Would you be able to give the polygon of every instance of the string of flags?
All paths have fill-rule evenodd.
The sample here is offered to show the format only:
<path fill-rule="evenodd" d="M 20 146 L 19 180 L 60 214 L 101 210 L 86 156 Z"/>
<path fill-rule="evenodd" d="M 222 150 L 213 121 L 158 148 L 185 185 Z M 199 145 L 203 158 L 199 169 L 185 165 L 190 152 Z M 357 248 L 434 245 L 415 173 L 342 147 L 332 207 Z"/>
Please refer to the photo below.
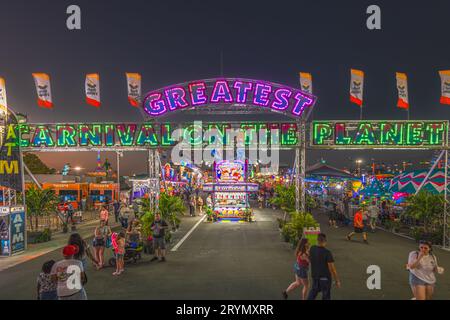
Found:
<path fill-rule="evenodd" d="M 39 107 L 50 109 L 54 107 L 50 80 L 50 76 L 45 73 L 31 73 L 35 83 L 37 98 L 37 103 Z M 86 74 L 85 85 L 85 95 L 86 103 L 97 108 L 101 107 L 100 82 L 100 75 L 97 73 Z M 362 108 L 364 101 L 363 97 L 364 89 L 364 72 L 356 69 L 350 69 L 350 101 Z M 142 94 L 141 75 L 138 73 L 126 73 L 128 101 L 132 107 L 139 107 Z M 406 110 L 410 108 L 408 93 L 408 79 L 405 73 L 396 72 L 396 83 L 398 94 L 397 107 Z M 450 70 L 441 70 L 439 73 L 441 81 L 441 92 L 440 103 L 450 105 Z M 307 93 L 313 94 L 312 73 L 300 72 L 299 75 L 301 90 Z M 6 84 L 4 78 L 0 77 L 0 112 L 6 111 L 7 105 Z"/>

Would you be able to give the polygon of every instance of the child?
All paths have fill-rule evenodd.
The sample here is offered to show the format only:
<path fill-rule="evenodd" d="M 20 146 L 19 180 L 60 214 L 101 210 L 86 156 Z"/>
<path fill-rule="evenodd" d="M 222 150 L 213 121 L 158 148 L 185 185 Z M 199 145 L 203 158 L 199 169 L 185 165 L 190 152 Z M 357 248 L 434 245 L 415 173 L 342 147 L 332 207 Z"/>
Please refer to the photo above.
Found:
<path fill-rule="evenodd" d="M 52 268 L 55 263 L 54 259 L 44 263 L 42 267 L 42 271 L 39 275 L 37 279 L 37 286 L 38 300 L 58 300 L 57 293 L 57 284 L 53 281 L 50 273 Z"/>
<path fill-rule="evenodd" d="M 115 247 L 116 253 L 116 272 L 113 273 L 113 275 L 120 275 L 124 270 L 124 264 L 125 244 L 125 234 L 122 230 L 118 235 L 116 239 L 117 246 Z"/>

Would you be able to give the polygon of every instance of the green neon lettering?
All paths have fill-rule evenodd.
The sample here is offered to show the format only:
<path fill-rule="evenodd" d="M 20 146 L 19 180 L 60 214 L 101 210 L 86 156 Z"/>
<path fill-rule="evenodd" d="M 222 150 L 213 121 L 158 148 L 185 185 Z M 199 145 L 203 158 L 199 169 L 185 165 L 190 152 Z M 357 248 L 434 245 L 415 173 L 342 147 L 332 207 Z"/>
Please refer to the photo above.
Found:
<path fill-rule="evenodd" d="M 42 147 L 40 146 L 52 147 L 54 146 L 54 142 L 49 130 L 46 126 L 41 125 L 36 127 L 33 139 L 32 140 L 32 146 L 35 147 Z"/>
<path fill-rule="evenodd" d="M 351 139 L 350 137 L 346 137 L 346 127 L 345 123 L 336 123 L 335 126 L 335 143 L 341 145 L 350 145 L 351 143 Z"/>
<path fill-rule="evenodd" d="M 296 124 L 283 124 L 281 125 L 282 137 L 281 144 L 284 145 L 297 145 L 298 141 L 297 131 L 297 127 Z"/>
<path fill-rule="evenodd" d="M 161 145 L 164 146 L 171 146 L 175 144 L 177 142 L 172 139 L 172 126 L 169 124 L 162 124 L 161 127 Z"/>
<path fill-rule="evenodd" d="M 104 141 L 106 146 L 114 146 L 115 144 L 115 126 L 112 124 L 105 124 L 104 127 Z"/>
<path fill-rule="evenodd" d="M 443 141 L 443 132 L 445 131 L 445 127 L 444 123 L 440 122 L 441 123 L 429 123 L 427 124 L 425 129 L 428 134 L 428 144 L 431 145 L 441 145 Z"/>
<path fill-rule="evenodd" d="M 368 145 L 374 145 L 376 142 L 376 140 L 371 123 L 360 123 L 354 139 L 354 144 L 359 145 L 367 144 Z"/>
<path fill-rule="evenodd" d="M 75 138 L 75 137 L 77 133 L 75 127 L 71 125 L 65 124 L 57 124 L 56 127 L 56 136 L 57 146 L 60 147 L 72 147 L 77 145 Z"/>
<path fill-rule="evenodd" d="M 411 122 L 413 123 L 407 123 L 407 127 L 406 142 L 409 145 L 419 145 L 423 144 L 423 142 L 424 128 L 423 123 L 415 122 Z"/>
<path fill-rule="evenodd" d="M 316 145 L 323 145 L 325 141 L 333 139 L 332 138 L 332 128 L 331 124 L 322 122 L 314 122 L 313 125 L 313 144 Z"/>
<path fill-rule="evenodd" d="M 137 146 L 143 146 L 145 145 L 156 146 L 158 145 L 158 141 L 153 126 L 149 124 L 144 124 L 146 125 L 142 125 L 137 138 L 136 143 Z"/>
<path fill-rule="evenodd" d="M 78 126 L 79 136 L 79 142 L 80 146 L 101 146 L 102 144 L 102 129 L 101 125 L 91 125 L 93 129 L 90 129 L 90 125 L 85 124 L 81 124 Z"/>
<path fill-rule="evenodd" d="M 121 146 L 132 146 L 134 141 L 135 133 L 137 128 L 136 124 L 124 125 L 126 124 L 120 124 L 122 125 L 117 125 L 116 128 Z"/>

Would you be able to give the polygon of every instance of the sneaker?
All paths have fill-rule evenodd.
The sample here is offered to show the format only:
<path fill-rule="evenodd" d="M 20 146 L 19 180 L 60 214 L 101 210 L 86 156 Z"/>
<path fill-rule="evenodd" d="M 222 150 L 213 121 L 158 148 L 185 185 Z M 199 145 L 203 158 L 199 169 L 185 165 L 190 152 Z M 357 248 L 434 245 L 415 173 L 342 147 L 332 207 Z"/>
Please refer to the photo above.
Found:
<path fill-rule="evenodd" d="M 365 244 L 369 244 L 367 240 L 363 240 L 363 241 Z"/>
<path fill-rule="evenodd" d="M 288 295 L 286 291 L 283 291 L 282 294 L 284 300 L 287 300 L 288 299 Z"/>
<path fill-rule="evenodd" d="M 161 262 L 165 262 L 166 261 L 165 257 L 163 257 L 158 261 Z"/>
<path fill-rule="evenodd" d="M 347 235 L 346 237 L 349 242 L 351 240 L 350 236 Z"/>
<path fill-rule="evenodd" d="M 158 257 L 154 256 L 156 257 L 153 257 L 150 261 L 152 262 L 158 260 Z"/>

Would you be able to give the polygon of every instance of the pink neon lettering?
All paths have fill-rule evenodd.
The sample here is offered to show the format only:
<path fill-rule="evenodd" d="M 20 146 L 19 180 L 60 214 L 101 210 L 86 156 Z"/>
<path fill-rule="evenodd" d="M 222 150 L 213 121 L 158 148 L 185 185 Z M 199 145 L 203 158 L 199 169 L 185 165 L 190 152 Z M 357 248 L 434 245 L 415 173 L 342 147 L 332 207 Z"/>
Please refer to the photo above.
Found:
<path fill-rule="evenodd" d="M 165 93 L 170 110 L 175 110 L 179 108 L 183 108 L 189 105 L 185 99 L 186 92 L 185 94 L 184 88 L 180 87 L 176 87 L 169 89 L 165 90 Z"/>
<path fill-rule="evenodd" d="M 255 87 L 254 101 L 254 104 L 262 106 L 266 106 L 270 103 L 268 97 L 272 90 L 272 87 L 269 85 L 258 83 L 257 83 Z"/>
<path fill-rule="evenodd" d="M 252 83 L 237 81 L 236 81 L 234 85 L 234 88 L 237 89 L 236 102 L 239 103 L 245 103 L 247 99 L 247 92 L 251 90 L 253 86 L 252 87 Z"/>
<path fill-rule="evenodd" d="M 212 95 L 211 102 L 218 103 L 220 99 L 221 100 L 228 103 L 232 102 L 232 98 L 228 84 L 226 81 L 217 81 L 215 84 Z"/>
<path fill-rule="evenodd" d="M 189 84 L 189 89 L 191 100 L 192 105 L 197 105 L 206 104 L 207 102 L 207 98 L 205 94 L 205 92 L 206 86 L 204 82 L 201 82 L 197 83 L 193 83 Z"/>
<path fill-rule="evenodd" d="M 313 100 L 305 95 L 301 93 L 297 93 L 294 98 L 298 101 L 292 110 L 292 114 L 299 116 L 301 116 L 305 108 L 311 106 L 313 102 Z"/>
<path fill-rule="evenodd" d="M 289 99 L 292 94 L 291 90 L 280 88 L 282 89 L 277 89 L 274 94 L 276 100 L 272 103 L 271 108 L 278 110 L 284 110 L 288 108 L 289 104 Z"/>
<path fill-rule="evenodd" d="M 160 93 L 157 93 L 150 95 L 145 99 L 144 108 L 146 112 L 150 115 L 156 116 L 161 115 L 167 112 L 167 108 L 165 102 L 161 99 L 161 95 Z"/>

